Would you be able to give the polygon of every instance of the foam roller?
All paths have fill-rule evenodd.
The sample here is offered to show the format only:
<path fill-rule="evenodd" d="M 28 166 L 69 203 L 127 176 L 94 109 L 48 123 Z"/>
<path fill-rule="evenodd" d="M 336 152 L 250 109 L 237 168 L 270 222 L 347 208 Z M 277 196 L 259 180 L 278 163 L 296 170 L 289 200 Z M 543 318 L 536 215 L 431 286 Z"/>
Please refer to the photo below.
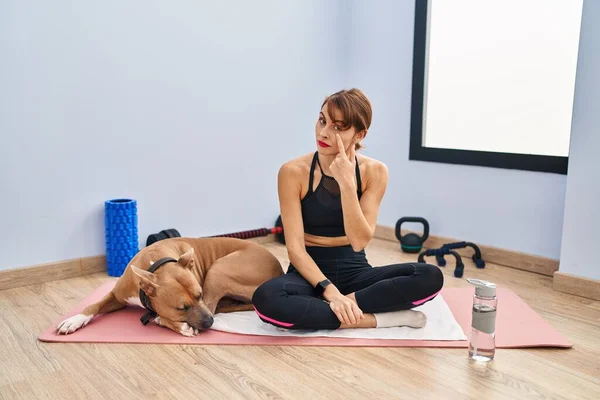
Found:
<path fill-rule="evenodd" d="M 136 200 L 128 199 L 114 199 L 105 201 L 105 228 L 106 258 L 108 275 L 118 277 L 122 275 L 127 265 L 139 250 L 138 245 L 138 233 L 137 204 Z"/>

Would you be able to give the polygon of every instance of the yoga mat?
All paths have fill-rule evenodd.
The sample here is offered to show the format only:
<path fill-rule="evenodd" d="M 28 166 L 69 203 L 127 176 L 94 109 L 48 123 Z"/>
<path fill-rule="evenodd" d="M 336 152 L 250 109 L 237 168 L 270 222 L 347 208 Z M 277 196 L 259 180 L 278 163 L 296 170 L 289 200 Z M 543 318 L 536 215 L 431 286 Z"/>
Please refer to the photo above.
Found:
<path fill-rule="evenodd" d="M 400 327 L 352 329 L 320 330 L 296 330 L 286 329 L 262 322 L 255 311 L 248 311 L 216 314 L 212 329 L 226 332 L 250 335 L 275 336 L 320 337 L 327 337 L 357 339 L 372 339 L 385 340 L 389 339 L 422 340 L 468 340 L 462 328 L 457 322 L 441 294 L 430 301 L 414 308 L 414 310 L 423 312 L 427 318 L 427 323 L 424 327 L 417 329 L 405 326 Z"/>
<path fill-rule="evenodd" d="M 282 345 L 305 346 L 345 346 L 368 347 L 448 347 L 465 348 L 469 346 L 467 340 L 417 340 L 395 339 L 369 339 L 325 337 L 271 336 L 241 334 L 210 330 L 190 338 L 151 323 L 145 326 L 138 320 L 145 310 L 133 306 L 108 314 L 96 317 L 85 327 L 69 335 L 59 335 L 55 333 L 55 326 L 62 320 L 78 313 L 88 305 L 98 300 L 114 286 L 115 281 L 110 281 L 101 286 L 68 313 L 58 319 L 39 336 L 39 340 L 45 342 L 118 343 L 226 345 Z M 496 328 L 496 348 L 557 347 L 567 348 L 573 345 L 553 328 L 510 289 L 499 287 L 497 291 L 498 299 L 498 306 Z M 440 293 L 467 338 L 470 332 L 472 297 L 474 288 L 444 288 Z"/>

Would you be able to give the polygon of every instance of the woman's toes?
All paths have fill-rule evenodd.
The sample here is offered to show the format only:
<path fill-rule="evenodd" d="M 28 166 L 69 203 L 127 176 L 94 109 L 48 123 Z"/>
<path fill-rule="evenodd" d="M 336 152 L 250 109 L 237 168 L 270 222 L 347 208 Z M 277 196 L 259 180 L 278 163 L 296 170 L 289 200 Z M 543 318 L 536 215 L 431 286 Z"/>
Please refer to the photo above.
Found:
<path fill-rule="evenodd" d="M 412 311 L 416 314 L 414 317 L 414 323 L 412 326 L 416 328 L 421 328 L 425 326 L 427 322 L 427 316 L 423 312 L 417 311 Z"/>

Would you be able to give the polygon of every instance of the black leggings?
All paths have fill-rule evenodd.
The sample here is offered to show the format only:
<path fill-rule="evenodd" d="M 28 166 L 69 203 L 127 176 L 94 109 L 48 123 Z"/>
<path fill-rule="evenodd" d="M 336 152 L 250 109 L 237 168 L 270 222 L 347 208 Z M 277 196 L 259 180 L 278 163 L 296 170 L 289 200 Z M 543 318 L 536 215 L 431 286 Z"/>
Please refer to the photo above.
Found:
<path fill-rule="evenodd" d="M 383 266 L 374 268 L 368 263 L 364 251 L 356 252 L 349 245 L 339 247 L 307 247 L 308 253 L 328 279 L 345 295 L 355 292 L 356 301 L 360 309 L 366 313 L 378 313 L 410 309 L 434 299 L 442 288 L 444 280 L 442 272 L 435 266 L 422 263 L 408 263 Z M 262 321 L 280 327 L 291 329 L 338 329 L 341 323 L 326 301 L 318 293 L 301 275 L 291 263 L 287 273 L 264 283 L 257 288 L 252 299 L 255 310 Z"/>

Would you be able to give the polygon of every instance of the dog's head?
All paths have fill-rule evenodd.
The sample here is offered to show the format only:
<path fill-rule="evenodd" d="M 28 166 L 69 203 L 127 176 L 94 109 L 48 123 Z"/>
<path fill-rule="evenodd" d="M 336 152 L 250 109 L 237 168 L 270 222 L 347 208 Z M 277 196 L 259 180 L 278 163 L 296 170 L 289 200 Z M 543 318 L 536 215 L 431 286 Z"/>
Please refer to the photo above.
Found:
<path fill-rule="evenodd" d="M 203 301 L 203 290 L 193 272 L 195 263 L 193 247 L 173 263 L 167 263 L 154 273 L 143 270 L 132 265 L 132 270 L 139 279 L 139 286 L 149 298 L 152 306 L 158 315 L 162 318 L 178 322 L 185 322 L 193 328 L 200 330 L 208 329 L 213 323 L 213 316 Z"/>

